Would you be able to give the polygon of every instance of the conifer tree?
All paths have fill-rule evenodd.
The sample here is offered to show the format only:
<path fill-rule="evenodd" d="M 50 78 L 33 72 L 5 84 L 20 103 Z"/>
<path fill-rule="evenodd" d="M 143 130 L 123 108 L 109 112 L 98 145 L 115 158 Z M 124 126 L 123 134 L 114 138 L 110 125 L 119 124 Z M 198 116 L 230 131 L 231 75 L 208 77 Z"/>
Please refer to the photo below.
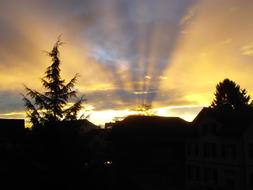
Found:
<path fill-rule="evenodd" d="M 247 93 L 246 89 L 241 89 L 240 85 L 237 84 L 233 81 L 228 79 L 224 79 L 223 81 L 218 83 L 216 87 L 215 97 L 212 103 L 211 102 L 211 107 L 217 109 L 223 109 L 238 110 L 242 108 L 248 107 L 252 105 L 250 101 L 251 98 L 250 97 Z"/>
<path fill-rule="evenodd" d="M 47 68 L 44 76 L 41 80 L 42 84 L 46 91 L 42 93 L 32 89 L 25 86 L 26 93 L 23 97 L 25 104 L 27 115 L 34 128 L 35 127 L 44 126 L 48 124 L 62 121 L 67 120 L 76 120 L 78 113 L 82 107 L 82 105 L 84 98 L 82 97 L 78 99 L 77 96 L 77 91 L 73 88 L 77 80 L 78 74 L 76 74 L 67 84 L 61 77 L 61 70 L 60 68 L 61 62 L 59 58 L 59 46 L 63 45 L 59 38 L 51 51 L 46 53 L 52 58 L 52 64 Z M 69 100 L 75 98 L 78 100 L 70 106 L 68 106 Z"/>

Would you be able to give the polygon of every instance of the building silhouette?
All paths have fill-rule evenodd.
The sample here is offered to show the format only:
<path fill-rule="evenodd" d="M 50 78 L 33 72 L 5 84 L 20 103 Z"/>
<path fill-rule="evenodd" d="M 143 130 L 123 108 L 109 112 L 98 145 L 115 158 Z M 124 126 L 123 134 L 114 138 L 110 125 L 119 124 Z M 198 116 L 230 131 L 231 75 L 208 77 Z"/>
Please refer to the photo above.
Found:
<path fill-rule="evenodd" d="M 40 184 L 42 180 L 50 175 L 42 172 L 58 172 L 59 176 L 47 180 L 47 185 L 55 184 L 63 187 L 62 176 L 69 180 L 64 182 L 73 188 L 78 186 L 76 179 L 82 184 L 82 175 L 86 176 L 88 180 L 86 185 L 102 188 L 106 186 L 110 189 L 128 189 L 135 188 L 149 190 L 153 189 L 188 190 L 253 190 L 253 113 L 250 109 L 240 110 L 218 110 L 211 108 L 203 108 L 191 123 L 177 117 L 142 116 L 129 116 L 121 121 L 113 123 L 108 123 L 106 129 L 99 128 L 87 120 L 68 121 L 62 122 L 60 128 L 51 128 L 47 131 L 26 131 L 24 125 L 24 120 L 0 119 L 0 150 L 3 155 L 0 160 L 1 168 L 0 173 L 8 177 L 15 173 L 18 180 L 24 184 L 24 178 L 20 178 L 18 171 L 26 170 L 37 174 L 31 186 Z M 71 175 L 74 170 L 77 175 Z"/>
<path fill-rule="evenodd" d="M 251 111 L 238 111 L 217 112 L 216 110 L 209 108 L 204 108 L 198 115 L 192 123 L 192 127 L 195 131 L 194 136 L 186 138 L 186 181 L 185 179 L 186 189 L 214 189 L 245 190 L 249 190 L 253 189 L 253 119 Z"/>
<path fill-rule="evenodd" d="M 114 127 L 112 125 L 112 140 L 114 149 L 113 162 L 117 167 L 117 176 L 130 182 L 140 189 L 154 189 L 158 190 L 168 187 L 171 189 L 184 189 L 185 173 L 185 141 L 186 137 L 191 136 L 192 132 L 191 128 L 189 127 L 190 123 L 185 121 L 180 118 L 176 117 L 141 116 L 129 116 L 121 122 L 116 122 Z"/>
<path fill-rule="evenodd" d="M 0 119 L 0 140 L 1 142 L 10 141 L 15 141 L 24 135 L 25 129 L 25 123 L 24 119 Z"/>

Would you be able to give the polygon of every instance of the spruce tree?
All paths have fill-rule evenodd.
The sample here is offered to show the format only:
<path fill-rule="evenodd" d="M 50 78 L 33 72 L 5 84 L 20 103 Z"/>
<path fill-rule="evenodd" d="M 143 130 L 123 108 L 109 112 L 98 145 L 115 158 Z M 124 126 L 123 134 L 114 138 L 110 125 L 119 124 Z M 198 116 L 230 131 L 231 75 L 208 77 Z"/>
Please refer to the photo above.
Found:
<path fill-rule="evenodd" d="M 247 93 L 246 89 L 241 89 L 240 85 L 237 84 L 233 81 L 228 79 L 224 79 L 223 81 L 218 83 L 216 87 L 215 97 L 212 103 L 211 102 L 211 107 L 216 109 L 237 110 L 251 106 L 250 97 Z"/>
<path fill-rule="evenodd" d="M 79 112 L 82 106 L 84 99 L 83 97 L 77 99 L 77 91 L 73 88 L 77 80 L 78 74 L 76 74 L 67 84 L 61 77 L 61 70 L 60 68 L 61 62 L 59 58 L 59 47 L 63 44 L 59 38 L 51 51 L 46 53 L 52 58 L 52 64 L 47 68 L 44 76 L 41 80 L 42 84 L 46 91 L 42 93 L 32 89 L 25 86 L 26 93 L 23 97 L 25 104 L 27 115 L 34 128 L 35 127 L 44 126 L 50 124 L 66 120 L 76 120 Z M 78 100 L 70 106 L 68 106 L 69 100 L 75 98 Z"/>

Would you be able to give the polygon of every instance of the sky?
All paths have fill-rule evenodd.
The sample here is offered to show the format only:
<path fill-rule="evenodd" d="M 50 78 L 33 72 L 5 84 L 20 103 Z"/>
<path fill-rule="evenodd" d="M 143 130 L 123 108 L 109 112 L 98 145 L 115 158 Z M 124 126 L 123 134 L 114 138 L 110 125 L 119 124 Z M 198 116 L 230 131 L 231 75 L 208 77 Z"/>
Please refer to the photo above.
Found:
<path fill-rule="evenodd" d="M 61 69 L 63 78 L 67 80 L 72 78 L 78 72 L 80 76 L 76 85 L 79 95 L 84 95 L 87 100 L 81 113 L 89 114 L 89 119 L 96 124 L 101 125 L 116 118 L 132 114 L 132 110 L 142 104 L 152 104 L 155 114 L 163 116 L 177 116 L 189 121 L 193 119 L 204 106 L 211 105 L 216 84 L 226 78 L 233 80 L 239 84 L 242 88 L 246 88 L 249 94 L 253 94 L 253 82 L 252 78 L 253 68 L 253 0 L 247 0 L 87 0 L 0 0 L 0 118 L 25 118 L 25 110 L 21 95 L 24 91 L 24 84 L 33 89 L 43 91 L 40 80 L 44 74 L 46 67 L 50 65 L 50 59 L 45 52 L 51 50 L 59 35 L 64 43 L 60 48 Z"/>

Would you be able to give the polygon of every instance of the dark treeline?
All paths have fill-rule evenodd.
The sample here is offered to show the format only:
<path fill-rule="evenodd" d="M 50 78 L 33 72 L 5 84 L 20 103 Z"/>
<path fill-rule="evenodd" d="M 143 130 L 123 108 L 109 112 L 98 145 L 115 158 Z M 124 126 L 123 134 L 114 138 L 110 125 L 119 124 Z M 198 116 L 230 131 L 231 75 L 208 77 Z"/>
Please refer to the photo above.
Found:
<path fill-rule="evenodd" d="M 49 54 L 52 59 L 52 64 L 48 67 L 42 80 L 42 84 L 45 89 L 44 93 L 25 87 L 26 93 L 23 97 L 32 128 L 25 129 L 23 120 L 14 120 L 0 119 L 0 164 L 1 186 L 5 189 L 123 189 L 169 189 L 173 190 L 194 189 L 247 189 L 248 182 L 240 178 L 243 174 L 239 173 L 227 179 L 241 180 L 237 184 L 227 183 L 226 178 L 216 177 L 216 171 L 228 166 L 231 171 L 242 168 L 246 164 L 241 156 L 239 160 L 234 160 L 230 167 L 230 162 L 216 160 L 218 154 L 215 147 L 227 142 L 240 143 L 240 139 L 247 139 L 242 134 L 246 134 L 253 122 L 253 108 L 250 96 L 237 84 L 227 78 L 217 85 L 214 99 L 210 106 L 203 109 L 193 122 L 187 122 L 182 119 L 175 117 L 146 116 L 142 115 L 129 116 L 121 121 L 109 123 L 102 129 L 89 122 L 85 117 L 78 118 L 78 113 L 81 109 L 84 98 L 77 99 L 77 91 L 73 88 L 78 76 L 77 74 L 68 84 L 61 77 L 60 72 L 59 47 L 62 43 L 59 39 Z M 76 102 L 67 107 L 69 101 L 76 98 Z M 202 156 L 201 150 L 195 147 L 204 147 Z M 191 157 L 193 149 L 195 157 Z M 236 149 L 235 154 L 241 154 Z M 213 172 L 207 172 L 211 168 Z M 213 146 L 209 146 L 205 149 L 207 144 Z"/>

